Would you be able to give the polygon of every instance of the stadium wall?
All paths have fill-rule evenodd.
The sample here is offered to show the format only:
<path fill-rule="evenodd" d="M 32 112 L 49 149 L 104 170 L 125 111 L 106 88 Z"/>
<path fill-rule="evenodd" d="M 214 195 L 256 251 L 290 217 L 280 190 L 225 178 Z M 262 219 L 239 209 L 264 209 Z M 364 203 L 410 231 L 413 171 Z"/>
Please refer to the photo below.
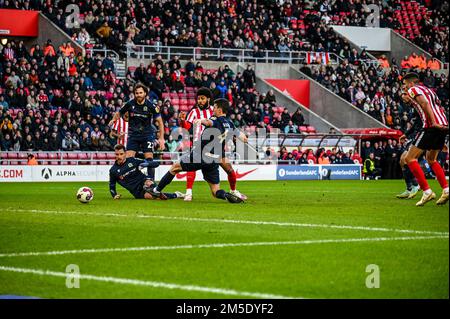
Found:
<path fill-rule="evenodd" d="M 352 128 L 389 128 L 361 110 L 360 110 L 342 98 L 327 89 L 304 73 L 299 71 L 292 67 L 291 68 L 291 79 L 303 79 L 310 80 L 310 110 L 334 125 L 339 129 Z"/>
<path fill-rule="evenodd" d="M 276 98 L 277 104 L 287 107 L 290 112 L 295 112 L 298 107 L 302 108 L 302 113 L 304 117 L 306 122 L 310 125 L 315 127 L 318 132 L 323 132 L 328 133 L 330 130 L 330 128 L 336 128 L 339 132 L 339 128 L 325 119 L 316 114 L 313 110 L 309 109 L 292 98 L 293 97 L 288 96 L 276 87 L 272 85 L 265 80 L 258 77 L 257 78 L 256 88 L 261 92 L 267 92 L 270 88 L 274 91 Z"/>
<path fill-rule="evenodd" d="M 48 39 L 51 39 L 53 44 L 56 49 L 64 42 L 70 42 L 76 53 L 84 52 L 84 48 L 76 42 L 72 40 L 70 36 L 67 34 L 55 24 L 51 21 L 43 14 L 40 11 L 39 15 L 38 28 L 38 33 L 37 37 L 24 40 L 24 44 L 29 48 L 34 45 L 37 44 L 41 45 L 41 47 L 46 43 Z"/>
<path fill-rule="evenodd" d="M 261 181 L 292 180 L 353 179 L 357 180 L 361 178 L 361 167 L 358 163 L 354 165 L 247 165 L 233 165 L 239 181 Z M 109 170 L 111 166 L 105 165 L 90 165 L 56 166 L 0 166 L 0 182 L 105 182 L 109 181 Z M 155 180 L 160 180 L 165 173 L 169 170 L 170 165 L 162 165 L 156 169 L 155 176 Z M 186 173 L 181 173 L 177 175 L 175 180 L 182 181 L 186 181 Z M 227 174 L 222 170 L 220 170 L 220 177 L 222 181 L 227 181 Z M 200 170 L 197 174 L 198 181 L 203 178 Z"/>

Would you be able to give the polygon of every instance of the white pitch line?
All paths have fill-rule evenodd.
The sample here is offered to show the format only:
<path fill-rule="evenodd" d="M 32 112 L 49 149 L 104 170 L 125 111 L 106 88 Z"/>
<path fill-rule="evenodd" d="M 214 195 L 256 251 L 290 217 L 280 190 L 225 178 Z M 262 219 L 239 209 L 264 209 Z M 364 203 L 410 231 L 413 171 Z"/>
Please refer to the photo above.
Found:
<path fill-rule="evenodd" d="M 98 276 L 86 274 L 76 275 L 79 279 L 112 283 L 159 288 L 172 289 L 187 291 L 192 291 L 234 296 L 240 296 L 261 299 L 304 299 L 301 297 L 293 297 L 264 293 L 240 291 L 232 289 L 228 289 L 190 285 L 184 285 L 171 283 L 122 278 L 102 276 Z M 0 271 L 6 271 L 20 273 L 31 274 L 43 276 L 60 277 L 67 278 L 67 276 L 72 274 L 47 270 L 11 267 L 5 266 L 0 266 Z"/>
<path fill-rule="evenodd" d="M 41 214 L 64 214 L 68 215 L 72 214 L 77 215 L 100 216 L 113 217 L 123 217 L 148 218 L 168 220 L 178 220 L 196 222 L 230 223 L 235 224 L 269 225 L 275 226 L 290 227 L 324 228 L 339 229 L 361 230 L 368 231 L 391 232 L 430 235 L 449 236 L 448 232 L 425 231 L 419 230 L 397 229 L 378 227 L 357 226 L 343 225 L 317 224 L 283 222 L 267 221 L 241 220 L 220 219 L 214 218 L 204 218 L 186 217 L 172 216 L 150 215 L 135 215 L 115 213 L 99 213 L 70 211 L 56 211 L 25 209 L 21 209 L 7 208 L 6 211 L 13 212 L 27 212 Z"/>
<path fill-rule="evenodd" d="M 411 237 L 389 237 L 367 238 L 332 239 L 316 240 L 285 241 L 267 242 L 228 243 L 217 243 L 209 244 L 187 245 L 161 246 L 128 247 L 120 248 L 107 248 L 72 250 L 37 252 L 7 253 L 0 254 L 0 258 L 9 257 L 49 256 L 57 255 L 78 254 L 103 253 L 118 252 L 150 251 L 167 250 L 190 249 L 215 248 L 238 247 L 263 246 L 299 245 L 312 244 L 341 243 L 366 242 L 389 241 L 425 240 L 432 239 L 448 239 L 448 236 L 413 236 Z"/>

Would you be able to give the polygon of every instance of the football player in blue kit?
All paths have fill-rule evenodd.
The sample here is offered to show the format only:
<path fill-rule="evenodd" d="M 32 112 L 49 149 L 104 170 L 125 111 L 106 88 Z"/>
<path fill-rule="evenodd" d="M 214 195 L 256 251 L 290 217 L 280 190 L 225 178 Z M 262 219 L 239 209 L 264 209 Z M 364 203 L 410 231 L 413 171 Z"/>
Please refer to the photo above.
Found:
<path fill-rule="evenodd" d="M 153 161 L 147 163 L 143 160 L 130 157 L 126 157 L 125 147 L 121 144 L 115 145 L 115 155 L 116 159 L 115 164 L 111 167 L 109 172 L 110 178 L 109 185 L 111 196 L 115 199 L 120 199 L 121 195 L 116 192 L 116 183 L 117 183 L 126 189 L 137 199 L 154 199 L 158 198 L 163 199 L 168 199 L 183 198 L 185 195 L 179 192 L 171 193 L 163 193 L 157 197 L 152 196 L 148 191 L 154 184 L 153 180 L 149 178 L 149 176 L 143 173 L 142 170 L 151 168 L 155 168 L 159 166 L 159 162 Z"/>
<path fill-rule="evenodd" d="M 208 182 L 213 196 L 220 199 L 227 200 L 231 203 L 240 203 L 244 200 L 230 192 L 226 192 L 220 188 L 219 165 L 225 153 L 225 144 L 235 135 L 246 144 L 248 138 L 241 132 L 237 131 L 235 127 L 227 115 L 230 111 L 230 104 L 228 100 L 221 98 L 214 101 L 214 116 L 209 119 L 197 119 L 194 124 L 199 125 L 203 125 L 208 128 L 214 128 L 214 130 L 205 129 L 202 134 L 201 139 L 201 147 L 194 147 L 191 153 L 181 158 L 180 163 L 174 163 L 166 174 L 162 178 L 158 186 L 153 187 L 149 192 L 155 197 L 163 195 L 162 190 L 172 181 L 176 174 L 182 171 L 193 171 L 202 170 L 203 178 Z M 215 142 L 219 143 L 220 147 L 210 147 Z"/>
<path fill-rule="evenodd" d="M 115 113 L 109 125 L 113 125 L 119 118 L 124 116 L 128 112 L 129 123 L 128 134 L 128 141 L 126 147 L 126 157 L 134 158 L 137 152 L 143 152 L 146 162 L 144 165 L 149 165 L 149 176 L 154 181 L 154 169 L 150 163 L 153 159 L 153 154 L 158 147 L 161 151 L 165 149 L 164 132 L 164 125 L 161 117 L 159 108 L 147 99 L 148 89 L 145 85 L 138 83 L 133 87 L 134 98 L 126 103 L 119 111 Z M 158 125 L 158 139 L 154 128 L 153 121 Z"/>

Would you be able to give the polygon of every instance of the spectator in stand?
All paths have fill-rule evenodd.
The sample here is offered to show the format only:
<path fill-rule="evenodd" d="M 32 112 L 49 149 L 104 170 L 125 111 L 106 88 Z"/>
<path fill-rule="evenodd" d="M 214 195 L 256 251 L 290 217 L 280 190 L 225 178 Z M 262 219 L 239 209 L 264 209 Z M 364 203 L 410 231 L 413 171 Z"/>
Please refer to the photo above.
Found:
<path fill-rule="evenodd" d="M 287 134 L 296 134 L 298 133 L 298 129 L 296 125 L 294 125 L 292 121 L 291 122 L 290 120 L 284 129 L 284 133 Z"/>
<path fill-rule="evenodd" d="M 389 62 L 386 56 L 383 53 L 383 56 L 382 54 L 378 60 L 379 64 L 380 62 L 381 67 L 385 68 L 389 68 L 390 66 Z"/>

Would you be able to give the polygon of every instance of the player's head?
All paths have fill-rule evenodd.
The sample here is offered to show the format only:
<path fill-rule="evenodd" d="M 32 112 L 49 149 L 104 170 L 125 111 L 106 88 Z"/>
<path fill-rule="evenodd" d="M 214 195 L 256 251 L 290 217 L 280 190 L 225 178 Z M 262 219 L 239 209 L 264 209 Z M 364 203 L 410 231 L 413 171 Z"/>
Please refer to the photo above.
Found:
<path fill-rule="evenodd" d="M 219 98 L 214 101 L 214 114 L 216 117 L 225 115 L 225 116 L 229 113 L 230 109 L 230 105 L 229 101 L 223 98 Z"/>
<path fill-rule="evenodd" d="M 125 146 L 121 144 L 117 144 L 114 148 L 115 154 L 115 159 L 117 163 L 118 164 L 120 165 L 124 163 L 126 159 L 126 151 Z"/>
<path fill-rule="evenodd" d="M 133 91 L 136 101 L 141 104 L 145 99 L 148 94 L 148 89 L 145 85 L 141 83 L 137 83 L 133 88 Z"/>
<path fill-rule="evenodd" d="M 402 80 L 403 84 L 404 85 L 406 89 L 408 89 L 412 87 L 417 83 L 419 82 L 419 76 L 417 73 L 411 72 L 405 75 Z"/>
<path fill-rule="evenodd" d="M 126 112 L 123 117 L 123 118 L 127 123 L 129 120 L 129 114 L 130 113 Z"/>
<path fill-rule="evenodd" d="M 197 104 L 200 109 L 206 109 L 208 108 L 210 104 L 210 100 L 212 96 L 211 92 L 208 88 L 204 87 L 202 87 L 198 89 L 197 94 Z"/>

